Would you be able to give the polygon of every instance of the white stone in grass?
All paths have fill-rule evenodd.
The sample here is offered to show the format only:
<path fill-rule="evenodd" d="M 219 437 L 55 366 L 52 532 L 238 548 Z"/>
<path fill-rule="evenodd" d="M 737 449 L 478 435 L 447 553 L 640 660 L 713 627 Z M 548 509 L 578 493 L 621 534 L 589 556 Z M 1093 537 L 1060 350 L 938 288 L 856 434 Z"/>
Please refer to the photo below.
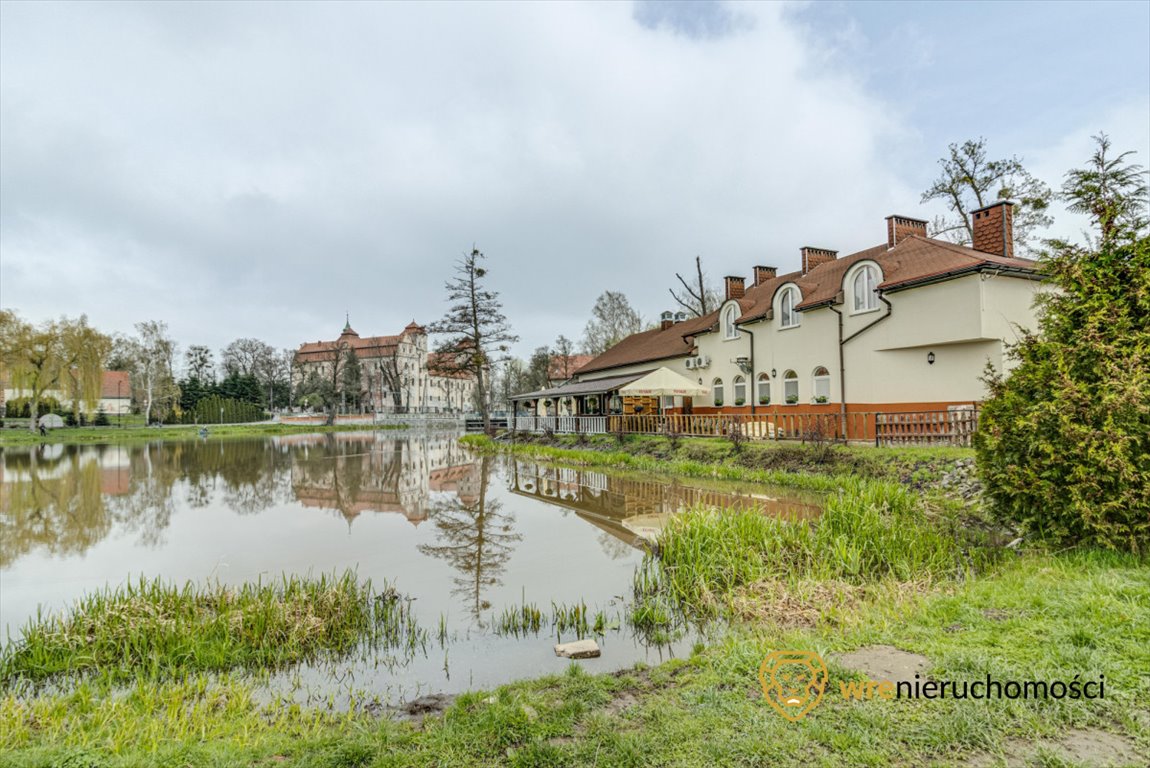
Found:
<path fill-rule="evenodd" d="M 554 651 L 557 656 L 575 659 L 591 658 L 600 657 L 601 653 L 597 643 L 592 639 L 584 639 L 576 641 L 562 644 L 555 644 Z"/>

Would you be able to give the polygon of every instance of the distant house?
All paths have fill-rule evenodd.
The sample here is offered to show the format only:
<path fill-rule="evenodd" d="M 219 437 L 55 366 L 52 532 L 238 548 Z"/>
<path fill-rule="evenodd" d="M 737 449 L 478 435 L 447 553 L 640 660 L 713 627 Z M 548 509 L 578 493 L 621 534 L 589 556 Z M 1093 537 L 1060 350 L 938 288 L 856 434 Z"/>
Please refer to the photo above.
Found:
<path fill-rule="evenodd" d="M 631 335 L 574 371 L 573 382 L 548 392 L 517 395 L 519 413 L 543 413 L 559 404 L 561 413 L 596 415 L 605 413 L 788 414 L 848 413 L 941 410 L 971 407 L 987 393 L 981 378 L 988 363 L 1000 371 L 1010 367 L 1005 344 L 1017 337 L 1017 327 L 1036 328 L 1033 300 L 1044 284 L 1036 263 L 1013 255 L 1012 203 L 1000 202 L 973 212 L 974 247 L 964 247 L 928 237 L 926 222 L 902 216 L 886 217 L 886 242 L 841 257 L 832 249 L 802 247 L 801 269 L 781 275 L 771 266 L 755 266 L 750 287 L 741 276 L 725 277 L 725 299 L 715 312 L 691 320 L 665 312 L 659 327 Z M 664 365 L 710 390 L 706 397 L 643 399 L 618 397 L 619 388 Z"/>
<path fill-rule="evenodd" d="M 572 379 L 576 371 L 593 360 L 596 356 L 587 354 L 576 354 L 566 355 L 552 354 L 547 377 L 549 386 L 558 386 Z"/>
<path fill-rule="evenodd" d="M 131 409 L 131 389 L 129 373 L 125 371 L 102 371 L 100 396 L 94 408 L 82 403 L 81 408 L 87 416 L 93 416 L 100 410 L 109 415 L 129 413 Z M 8 381 L 0 379 L 0 410 L 8 401 L 31 396 L 30 392 L 12 387 Z M 65 392 L 53 389 L 44 392 L 42 397 L 55 399 L 64 407 L 70 407 L 70 398 Z"/>
<path fill-rule="evenodd" d="M 412 321 L 398 335 L 362 337 L 347 322 L 337 340 L 303 343 L 296 352 L 292 385 L 297 385 L 313 372 L 322 376 L 329 372 L 336 345 L 344 344 L 354 350 L 362 369 L 360 400 L 365 411 L 376 413 L 459 413 L 472 410 L 475 388 L 474 378 L 466 374 L 444 370 L 444 360 L 436 353 L 428 352 L 428 337 L 426 329 Z"/>

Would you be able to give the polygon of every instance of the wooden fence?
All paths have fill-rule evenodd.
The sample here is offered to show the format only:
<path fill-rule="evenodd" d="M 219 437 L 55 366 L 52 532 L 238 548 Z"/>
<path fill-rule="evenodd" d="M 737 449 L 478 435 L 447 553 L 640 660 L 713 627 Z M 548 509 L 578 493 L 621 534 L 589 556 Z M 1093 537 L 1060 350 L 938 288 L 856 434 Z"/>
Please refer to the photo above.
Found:
<path fill-rule="evenodd" d="M 979 413 L 978 408 L 971 407 L 956 410 L 893 413 L 876 413 L 875 444 L 881 446 L 932 445 L 970 446 L 978 425 Z"/>
<path fill-rule="evenodd" d="M 850 412 L 844 417 L 838 413 L 724 414 L 642 414 L 599 416 L 516 416 L 510 426 L 514 431 L 562 434 L 653 434 L 695 437 L 728 437 L 737 432 L 747 439 L 760 440 L 843 441 L 874 441 L 876 445 L 968 445 L 977 426 L 978 412 L 970 407 L 961 410 L 893 413 L 871 412 Z"/>

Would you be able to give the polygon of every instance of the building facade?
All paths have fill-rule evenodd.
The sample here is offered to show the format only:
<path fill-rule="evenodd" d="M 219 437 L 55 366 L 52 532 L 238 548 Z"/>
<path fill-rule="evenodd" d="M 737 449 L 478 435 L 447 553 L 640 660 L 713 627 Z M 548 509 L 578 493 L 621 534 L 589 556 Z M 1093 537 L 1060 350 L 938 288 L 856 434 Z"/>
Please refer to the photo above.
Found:
<path fill-rule="evenodd" d="M 354 351 L 361 369 L 360 392 L 349 398 L 349 402 L 357 404 L 344 408 L 366 413 L 462 413 L 472 411 L 476 383 L 473 377 L 445 369 L 441 355 L 429 351 L 427 330 L 413 321 L 397 335 L 362 337 L 347 323 L 336 340 L 303 343 L 296 352 L 292 378 L 293 388 L 313 374 L 323 377 L 330 375 L 332 362 L 339 350 L 349 349 Z"/>
<path fill-rule="evenodd" d="M 1034 300 L 1045 284 L 1035 262 L 1013 257 L 1011 203 L 1001 202 L 973 212 L 974 249 L 927 237 L 926 222 L 901 216 L 887 217 L 887 242 L 841 257 L 833 250 L 804 246 L 799 270 L 780 275 L 772 266 L 754 266 L 751 285 L 739 276 L 725 277 L 725 299 L 718 310 L 703 317 L 684 319 L 666 311 L 658 328 L 632 335 L 575 371 L 574 381 L 546 398 L 520 398 L 520 413 L 564 413 L 837 414 L 861 413 L 947 410 L 972 407 L 987 394 L 982 378 L 988 364 L 1001 372 L 1011 367 L 1004 350 L 1023 328 L 1037 328 Z M 709 389 L 708 396 L 643 402 L 617 396 L 617 389 L 645 373 L 664 366 Z"/>

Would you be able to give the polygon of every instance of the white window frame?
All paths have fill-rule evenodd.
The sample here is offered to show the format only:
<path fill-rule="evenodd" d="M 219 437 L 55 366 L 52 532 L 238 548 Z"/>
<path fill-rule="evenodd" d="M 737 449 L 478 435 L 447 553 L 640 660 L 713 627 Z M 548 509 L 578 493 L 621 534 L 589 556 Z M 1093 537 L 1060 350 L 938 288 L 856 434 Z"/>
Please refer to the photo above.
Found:
<path fill-rule="evenodd" d="M 744 376 L 740 375 L 736 375 L 732 382 L 732 405 L 736 406 L 745 405 L 747 400 L 746 395 L 746 380 Z M 740 396 L 740 389 L 743 391 Z M 742 399 L 742 403 L 738 402 Z"/>
<path fill-rule="evenodd" d="M 721 407 L 724 403 L 724 386 L 722 378 L 716 377 L 712 383 L 712 402 L 714 407 Z"/>
<path fill-rule="evenodd" d="M 812 374 L 812 402 L 817 402 L 818 396 L 825 396 L 828 404 L 831 398 L 829 369 L 824 366 L 817 366 Z M 817 372 L 821 370 L 826 373 L 820 374 Z"/>
<path fill-rule="evenodd" d="M 732 340 L 740 338 L 736 323 L 738 316 L 738 306 L 731 304 L 723 310 L 723 324 L 724 340 Z"/>
<path fill-rule="evenodd" d="M 763 373 L 759 375 L 756 384 L 756 403 L 760 405 L 770 405 L 770 379 L 768 374 Z M 763 397 L 765 393 L 766 404 L 763 401 Z"/>
<path fill-rule="evenodd" d="M 792 370 L 788 370 L 783 373 L 784 387 L 784 399 L 782 404 L 787 405 L 797 405 L 799 401 L 799 382 L 797 372 Z M 791 401 L 792 394 L 795 399 Z M 793 393 L 791 390 L 793 384 Z"/>
<path fill-rule="evenodd" d="M 851 314 L 863 314 L 876 311 L 881 307 L 878 296 L 878 286 L 881 281 L 881 277 L 878 268 L 870 264 L 865 264 L 856 270 L 850 282 L 851 287 L 852 305 Z M 860 280 L 864 280 L 870 277 L 872 283 L 869 291 L 864 287 L 864 292 L 860 295 L 858 288 Z M 860 298 L 864 300 L 860 307 Z"/>
<path fill-rule="evenodd" d="M 781 291 L 779 302 L 779 309 L 780 329 L 783 330 L 798 327 L 800 324 L 799 314 L 796 308 L 798 301 L 798 289 L 792 286 L 788 286 Z M 789 314 L 791 322 L 789 324 L 786 322 Z M 788 308 L 788 301 L 790 305 Z"/>

